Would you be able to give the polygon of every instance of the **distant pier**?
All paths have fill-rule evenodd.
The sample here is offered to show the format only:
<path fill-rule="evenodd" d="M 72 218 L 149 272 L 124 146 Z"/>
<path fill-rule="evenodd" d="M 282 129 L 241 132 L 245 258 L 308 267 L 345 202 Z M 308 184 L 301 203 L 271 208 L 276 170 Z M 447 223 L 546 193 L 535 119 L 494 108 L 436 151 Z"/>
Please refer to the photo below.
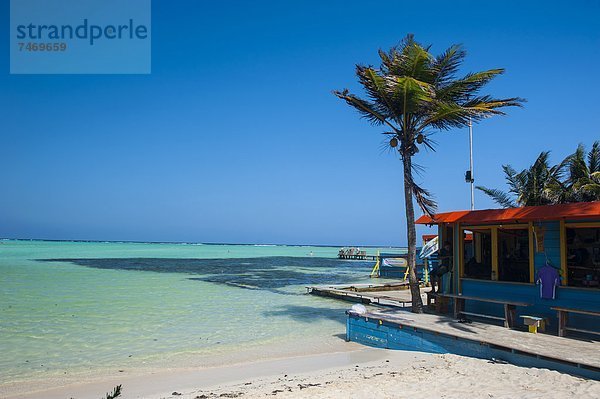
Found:
<path fill-rule="evenodd" d="M 377 255 L 367 255 L 366 251 L 356 247 L 352 247 L 348 248 L 341 248 L 338 253 L 338 259 L 355 260 L 368 260 L 377 261 Z"/>

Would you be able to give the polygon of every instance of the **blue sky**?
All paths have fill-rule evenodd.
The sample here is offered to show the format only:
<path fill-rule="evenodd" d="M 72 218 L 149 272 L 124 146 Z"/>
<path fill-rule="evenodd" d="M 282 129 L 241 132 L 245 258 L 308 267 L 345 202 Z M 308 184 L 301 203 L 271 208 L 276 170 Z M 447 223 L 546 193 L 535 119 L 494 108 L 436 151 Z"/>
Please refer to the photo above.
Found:
<path fill-rule="evenodd" d="M 558 161 L 582 143 L 589 145 L 600 137 L 599 89 L 600 35 L 597 20 L 600 8 L 596 1 L 573 1 L 566 7 L 544 2 L 503 2 L 502 6 L 464 1 L 420 3 L 416 2 L 379 2 L 376 6 L 354 1 L 235 2 L 153 1 L 152 75 L 8 75 L 8 1 L 0 6 L 2 21 L 0 90 L 0 169 L 2 173 L 0 195 L 0 237 L 71 239 L 386 245 L 406 244 L 400 161 L 380 150 L 380 129 L 370 126 L 330 92 L 344 87 L 360 93 L 354 74 L 355 63 L 378 64 L 377 50 L 395 45 L 409 32 L 437 53 L 454 43 L 463 43 L 469 53 L 464 72 L 501 67 L 508 72 L 486 89 L 497 96 L 520 96 L 529 100 L 524 109 L 509 110 L 509 116 L 487 120 L 474 127 L 476 184 L 504 188 L 501 165 L 508 162 L 518 169 L 528 166 L 542 150 L 552 150 L 552 160 Z M 469 208 L 469 191 L 463 175 L 468 166 L 467 130 L 439 133 L 437 153 L 420 153 L 415 161 L 427 168 L 421 182 L 435 194 L 442 211 Z M 494 208 L 493 202 L 476 192 L 476 208 Z"/>

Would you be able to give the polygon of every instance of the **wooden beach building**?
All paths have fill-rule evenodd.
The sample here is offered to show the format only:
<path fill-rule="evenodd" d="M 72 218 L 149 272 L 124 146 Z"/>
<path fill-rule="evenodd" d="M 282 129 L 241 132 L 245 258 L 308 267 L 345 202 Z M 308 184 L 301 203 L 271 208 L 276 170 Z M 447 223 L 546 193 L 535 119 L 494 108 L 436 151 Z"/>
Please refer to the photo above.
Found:
<path fill-rule="evenodd" d="M 600 202 L 581 203 L 501 209 L 450 212 L 437 214 L 432 218 L 423 215 L 416 223 L 437 226 L 440 242 L 450 242 L 453 249 L 453 271 L 444 276 L 449 281 L 444 292 L 452 303 L 460 302 L 458 310 L 477 315 L 503 318 L 512 317 L 511 323 L 517 323 L 519 317 L 525 315 L 542 318 L 549 329 L 564 335 L 570 330 L 574 332 L 600 333 L 600 215 Z M 546 272 L 553 273 L 550 268 L 556 269 L 559 278 L 555 287 L 543 287 Z M 511 315 L 505 311 L 510 300 L 509 309 L 515 312 Z M 468 235 L 473 238 L 469 242 L 464 239 Z"/>
<path fill-rule="evenodd" d="M 527 367 L 543 367 L 600 380 L 600 202 L 501 209 L 449 212 L 419 218 L 416 223 L 437 226 L 440 246 L 447 242 L 451 245 L 450 272 L 444 274 L 441 294 L 429 295 L 428 313 L 416 314 L 398 308 L 355 310 L 348 311 L 347 340 L 383 348 L 426 351 L 436 353 L 452 353 L 483 358 L 504 360 Z"/>

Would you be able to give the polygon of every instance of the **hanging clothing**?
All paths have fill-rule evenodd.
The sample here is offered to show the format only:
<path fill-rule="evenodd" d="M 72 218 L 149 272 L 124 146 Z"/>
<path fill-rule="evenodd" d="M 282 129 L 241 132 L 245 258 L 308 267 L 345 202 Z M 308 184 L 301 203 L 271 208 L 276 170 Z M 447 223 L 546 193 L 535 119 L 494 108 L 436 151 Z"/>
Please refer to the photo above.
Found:
<path fill-rule="evenodd" d="M 537 275 L 537 279 L 536 284 L 540 285 L 540 297 L 544 299 L 555 299 L 556 286 L 560 286 L 560 276 L 558 270 L 547 264 L 539 269 Z"/>

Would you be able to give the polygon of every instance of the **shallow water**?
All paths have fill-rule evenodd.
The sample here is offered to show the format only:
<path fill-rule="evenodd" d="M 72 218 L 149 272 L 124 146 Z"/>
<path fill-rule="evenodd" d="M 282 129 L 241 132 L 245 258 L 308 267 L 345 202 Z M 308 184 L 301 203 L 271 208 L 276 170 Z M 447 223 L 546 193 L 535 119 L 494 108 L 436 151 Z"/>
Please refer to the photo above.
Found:
<path fill-rule="evenodd" d="M 344 310 L 350 307 L 348 303 L 305 295 L 305 285 L 366 281 L 374 262 L 340 261 L 336 259 L 338 248 L 320 247 L 225 245 L 17 241 L 3 241 L 0 247 L 0 384 L 33 378 L 42 378 L 80 371 L 116 367 L 137 367 L 148 364 L 169 365 L 168 358 L 175 356 L 200 356 L 215 353 L 235 355 L 240 349 L 268 347 L 274 356 L 278 345 L 294 345 L 299 347 L 344 333 Z"/>

